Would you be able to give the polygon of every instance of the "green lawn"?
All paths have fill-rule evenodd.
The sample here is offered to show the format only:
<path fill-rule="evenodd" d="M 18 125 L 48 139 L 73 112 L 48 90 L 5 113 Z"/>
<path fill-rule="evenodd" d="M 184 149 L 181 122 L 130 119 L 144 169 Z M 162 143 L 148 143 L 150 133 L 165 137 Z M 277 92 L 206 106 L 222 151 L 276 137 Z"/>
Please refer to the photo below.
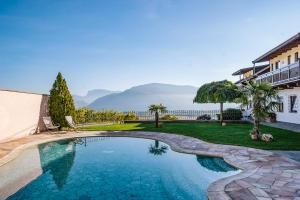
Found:
<path fill-rule="evenodd" d="M 274 137 L 275 140 L 270 143 L 266 143 L 261 141 L 254 141 L 250 139 L 249 133 L 252 128 L 252 124 L 234 124 L 228 123 L 225 127 L 221 127 L 218 123 L 164 123 L 161 128 L 155 128 L 154 124 L 148 123 L 130 123 L 126 124 L 115 125 L 99 126 L 94 126 L 82 128 L 81 130 L 85 130 L 96 131 L 105 130 L 109 131 L 114 130 L 139 131 L 152 131 L 170 133 L 174 133 L 182 135 L 190 136 L 213 143 L 228 144 L 258 148 L 262 149 L 275 150 L 300 150 L 300 133 L 264 126 L 261 127 L 262 133 L 271 133 Z"/>

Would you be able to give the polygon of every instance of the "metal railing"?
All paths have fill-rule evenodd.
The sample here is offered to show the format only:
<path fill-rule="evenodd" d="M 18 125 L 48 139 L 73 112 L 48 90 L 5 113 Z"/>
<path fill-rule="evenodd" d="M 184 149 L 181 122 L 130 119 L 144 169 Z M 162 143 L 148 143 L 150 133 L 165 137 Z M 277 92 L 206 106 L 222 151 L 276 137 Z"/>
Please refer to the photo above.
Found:
<path fill-rule="evenodd" d="M 269 72 L 264 74 L 257 77 L 256 80 L 259 83 L 266 82 L 272 84 L 273 86 L 291 82 L 296 80 L 300 80 L 300 60 L 298 60 L 298 61 L 285 67 Z"/>
<path fill-rule="evenodd" d="M 220 112 L 219 110 L 170 110 L 164 113 L 160 113 L 160 117 L 162 117 L 166 115 L 176 116 L 179 120 L 196 120 L 197 118 L 198 117 L 202 115 L 208 115 L 213 119 L 217 120 L 217 115 L 221 113 Z M 139 119 L 140 120 L 154 120 L 155 118 L 154 114 L 152 112 L 152 114 L 148 111 L 130 111 L 133 112 Z M 129 112 L 124 112 L 125 114 Z"/>

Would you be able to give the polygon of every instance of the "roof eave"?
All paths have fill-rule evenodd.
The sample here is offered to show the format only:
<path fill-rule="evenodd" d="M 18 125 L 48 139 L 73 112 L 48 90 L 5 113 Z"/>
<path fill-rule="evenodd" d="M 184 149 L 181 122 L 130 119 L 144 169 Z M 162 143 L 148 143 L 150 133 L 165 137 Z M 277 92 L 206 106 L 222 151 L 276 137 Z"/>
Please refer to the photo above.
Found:
<path fill-rule="evenodd" d="M 231 75 L 234 76 L 241 75 L 243 73 L 239 70 L 235 72 Z"/>
<path fill-rule="evenodd" d="M 269 57 L 268 56 L 282 48 L 295 40 L 299 39 L 300 37 L 300 32 L 290 38 L 284 42 L 280 44 L 266 53 L 259 57 L 253 61 L 252 62 L 253 64 L 261 62 L 269 61 Z"/>

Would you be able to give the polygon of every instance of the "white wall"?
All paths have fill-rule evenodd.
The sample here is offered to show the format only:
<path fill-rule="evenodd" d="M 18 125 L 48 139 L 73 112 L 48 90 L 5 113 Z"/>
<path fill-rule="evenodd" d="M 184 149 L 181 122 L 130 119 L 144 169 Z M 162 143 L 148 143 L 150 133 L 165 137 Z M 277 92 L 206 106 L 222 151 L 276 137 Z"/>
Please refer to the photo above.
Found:
<path fill-rule="evenodd" d="M 40 122 L 41 108 L 42 108 L 41 104 L 45 96 L 38 94 L 19 92 L 16 91 L 0 90 L 0 141 L 26 136 L 35 133 Z"/>
<path fill-rule="evenodd" d="M 283 99 L 284 108 L 283 112 L 277 112 L 277 121 L 287 122 L 300 124 L 300 89 L 299 87 L 297 88 L 280 90 L 279 92 L 279 96 L 284 98 Z M 289 109 L 289 96 L 292 95 L 297 95 L 297 103 L 298 107 L 297 109 L 297 113 L 291 113 Z"/>

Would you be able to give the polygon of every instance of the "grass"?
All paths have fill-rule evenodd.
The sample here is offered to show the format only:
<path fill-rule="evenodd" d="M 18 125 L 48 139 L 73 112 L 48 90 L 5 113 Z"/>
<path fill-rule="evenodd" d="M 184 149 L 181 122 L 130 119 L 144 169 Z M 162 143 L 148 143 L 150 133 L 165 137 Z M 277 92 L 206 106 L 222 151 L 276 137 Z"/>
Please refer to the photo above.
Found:
<path fill-rule="evenodd" d="M 150 131 L 170 133 L 189 136 L 213 143 L 234 145 L 251 147 L 256 148 L 270 150 L 300 150 L 300 133 L 290 131 L 281 129 L 264 126 L 261 127 L 261 133 L 271 133 L 274 137 L 274 141 L 267 143 L 260 141 L 254 141 L 250 139 L 249 133 L 252 128 L 252 124 L 238 124 L 230 123 L 223 127 L 222 127 L 217 123 L 164 123 L 161 128 L 155 128 L 153 123 L 129 123 L 127 124 L 122 124 L 99 126 L 95 126 L 85 127 L 80 130 L 93 131 L 98 131 L 102 130 L 109 131 Z"/>

